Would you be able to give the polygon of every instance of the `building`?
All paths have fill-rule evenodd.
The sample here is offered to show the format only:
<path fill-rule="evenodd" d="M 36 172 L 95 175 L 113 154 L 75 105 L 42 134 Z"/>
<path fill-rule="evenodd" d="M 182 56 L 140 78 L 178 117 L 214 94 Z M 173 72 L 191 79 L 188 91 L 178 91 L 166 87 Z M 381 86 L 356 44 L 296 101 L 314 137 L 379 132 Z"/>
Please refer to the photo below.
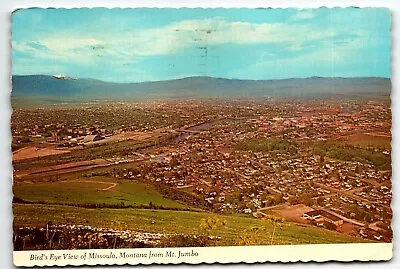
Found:
<path fill-rule="evenodd" d="M 105 138 L 99 135 L 88 135 L 84 137 L 82 141 L 84 143 L 93 142 L 97 141 L 102 140 Z"/>
<path fill-rule="evenodd" d="M 340 218 L 330 213 L 323 210 L 314 210 L 312 211 L 306 212 L 303 214 L 303 218 L 309 220 L 313 220 L 317 222 L 323 222 L 325 221 L 334 224 L 339 227 L 339 226 L 343 225 L 343 219 Z"/>

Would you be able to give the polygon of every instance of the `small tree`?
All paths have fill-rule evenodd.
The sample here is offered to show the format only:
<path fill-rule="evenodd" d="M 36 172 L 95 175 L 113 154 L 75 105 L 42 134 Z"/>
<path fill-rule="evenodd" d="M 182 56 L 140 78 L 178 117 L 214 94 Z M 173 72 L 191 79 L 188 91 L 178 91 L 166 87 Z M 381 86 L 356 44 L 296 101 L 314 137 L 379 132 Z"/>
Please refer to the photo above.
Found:
<path fill-rule="evenodd" d="M 258 227 L 252 227 L 244 230 L 240 237 L 239 236 L 238 244 L 246 246 L 259 244 L 260 240 L 260 238 L 262 238 L 264 234 L 270 234 L 271 232 L 271 228 L 261 225 Z M 274 242 L 275 237 L 277 232 L 277 228 L 281 228 L 285 220 L 281 218 L 274 216 L 267 216 L 262 219 L 269 221 L 268 222 L 272 223 L 272 231 L 270 244 L 272 245 Z"/>
<path fill-rule="evenodd" d="M 240 235 L 238 244 L 241 245 L 248 246 L 255 245 L 257 244 L 257 240 L 262 232 L 265 232 L 266 230 L 263 226 L 262 228 L 256 227 L 252 227 L 248 229 L 245 229 L 241 236 Z"/>
<path fill-rule="evenodd" d="M 200 228 L 205 231 L 213 230 L 218 228 L 226 226 L 226 221 L 214 216 L 215 217 L 210 217 L 201 219 L 200 222 Z"/>
<path fill-rule="evenodd" d="M 273 224 L 273 231 L 271 237 L 270 245 L 272 245 L 274 242 L 275 237 L 277 228 L 281 228 L 285 220 L 282 218 L 281 218 L 274 216 L 268 216 L 268 214 L 265 218 L 265 219 Z"/>
<path fill-rule="evenodd" d="M 321 196 L 317 198 L 317 201 L 316 201 L 319 206 L 322 206 L 324 202 L 325 201 L 323 197 L 322 198 Z"/>

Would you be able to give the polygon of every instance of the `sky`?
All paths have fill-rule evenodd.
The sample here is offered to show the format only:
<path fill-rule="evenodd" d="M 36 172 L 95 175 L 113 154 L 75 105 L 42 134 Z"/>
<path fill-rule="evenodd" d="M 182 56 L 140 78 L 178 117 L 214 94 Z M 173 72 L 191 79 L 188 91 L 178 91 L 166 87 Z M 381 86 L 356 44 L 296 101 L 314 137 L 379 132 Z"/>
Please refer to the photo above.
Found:
<path fill-rule="evenodd" d="M 390 53 L 391 49 L 391 15 L 389 10 L 383 8 L 254 9 L 126 9 L 23 9 L 12 12 L 12 75 L 24 75 L 37 74 L 54 75 L 63 74 L 71 77 L 96 79 L 117 82 L 136 82 L 165 80 L 193 76 L 206 76 L 257 80 L 310 77 L 314 76 L 329 77 L 390 77 L 391 71 Z"/>

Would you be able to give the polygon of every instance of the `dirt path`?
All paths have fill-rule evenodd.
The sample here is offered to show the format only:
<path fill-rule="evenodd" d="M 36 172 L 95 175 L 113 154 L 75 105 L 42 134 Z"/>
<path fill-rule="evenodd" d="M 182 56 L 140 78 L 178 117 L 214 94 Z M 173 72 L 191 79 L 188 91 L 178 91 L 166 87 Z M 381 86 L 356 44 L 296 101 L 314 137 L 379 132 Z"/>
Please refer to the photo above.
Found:
<path fill-rule="evenodd" d="M 113 188 L 119 184 L 116 183 L 109 183 L 113 185 L 110 185 L 110 186 L 100 190 L 104 191 L 108 191 L 112 189 Z M 107 182 L 103 182 L 101 183 L 105 183 Z"/>
<path fill-rule="evenodd" d="M 109 182 L 97 181 L 93 181 L 75 180 L 66 180 L 61 182 L 68 183 L 75 183 L 73 182 L 84 183 L 101 184 L 110 184 L 110 186 L 100 189 L 97 190 L 100 191 L 108 191 L 112 189 L 113 188 L 119 184 L 117 183 Z"/>

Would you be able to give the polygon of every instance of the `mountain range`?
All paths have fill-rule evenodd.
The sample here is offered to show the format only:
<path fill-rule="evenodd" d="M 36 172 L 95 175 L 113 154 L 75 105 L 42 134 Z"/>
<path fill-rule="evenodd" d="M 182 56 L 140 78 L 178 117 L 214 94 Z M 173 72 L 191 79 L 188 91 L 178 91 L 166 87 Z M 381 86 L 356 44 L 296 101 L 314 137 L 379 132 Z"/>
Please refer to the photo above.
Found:
<path fill-rule="evenodd" d="M 71 99 L 102 100 L 137 100 L 170 99 L 213 98 L 307 98 L 344 96 L 389 96 L 391 91 L 391 82 L 389 78 L 370 77 L 360 78 L 332 78 L 318 77 L 272 80 L 247 80 L 204 77 L 189 77 L 178 79 L 152 82 L 130 83 L 120 83 L 108 82 L 92 79 L 79 79 L 58 76 L 36 75 L 14 75 L 12 79 L 12 97 L 49 98 L 63 100 Z"/>

